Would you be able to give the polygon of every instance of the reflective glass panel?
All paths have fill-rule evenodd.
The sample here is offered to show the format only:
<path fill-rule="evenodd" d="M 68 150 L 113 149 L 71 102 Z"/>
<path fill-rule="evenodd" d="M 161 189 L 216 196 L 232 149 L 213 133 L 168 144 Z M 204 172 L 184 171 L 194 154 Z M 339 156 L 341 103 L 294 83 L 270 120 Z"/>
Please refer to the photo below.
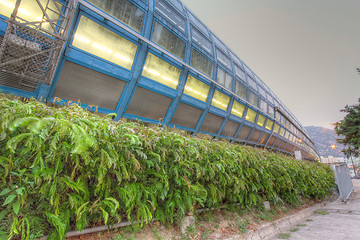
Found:
<path fill-rule="evenodd" d="M 273 132 L 278 133 L 279 133 L 280 126 L 279 125 L 275 123 L 274 129 Z"/>
<path fill-rule="evenodd" d="M 43 12 L 39 6 L 35 1 L 25 1 L 23 0 L 20 4 L 17 16 L 30 22 L 38 22 L 42 21 L 43 17 Z M 15 7 L 16 0 L 0 0 L 0 14 L 6 16 L 6 17 L 10 17 Z M 56 7 L 52 1 L 50 1 L 49 4 L 49 8 L 55 11 L 52 11 L 48 9 L 46 13 L 51 19 L 55 19 L 59 17 L 59 12 L 58 12 Z M 47 23 L 42 23 L 42 27 L 48 31 L 53 33 L 54 32 L 51 26 Z M 47 5 L 48 1 L 46 0 L 40 0 L 40 4 L 41 3 L 43 7 Z"/>
<path fill-rule="evenodd" d="M 217 59 L 224 65 L 228 68 L 231 69 L 231 62 L 230 58 L 227 57 L 222 51 L 217 48 L 216 47 L 217 52 L 216 50 L 217 54 Z"/>
<path fill-rule="evenodd" d="M 286 129 L 282 128 L 280 130 L 280 135 L 283 136 L 284 136 L 285 132 L 285 130 Z"/>
<path fill-rule="evenodd" d="M 258 96 L 253 93 L 254 92 L 249 91 L 249 102 L 255 106 L 258 107 L 259 105 L 259 101 Z"/>
<path fill-rule="evenodd" d="M 274 117 L 274 108 L 273 107 L 269 105 L 268 108 L 268 113 L 270 116 Z"/>
<path fill-rule="evenodd" d="M 258 120 L 257 123 L 259 126 L 264 127 L 265 122 L 266 118 L 263 116 L 259 114 Z"/>
<path fill-rule="evenodd" d="M 207 101 L 208 95 L 210 88 L 210 86 L 197 79 L 190 75 L 189 75 L 185 86 L 184 93 L 202 101 L 205 102 Z"/>
<path fill-rule="evenodd" d="M 227 111 L 228 105 L 230 101 L 230 97 L 224 94 L 217 90 L 216 89 L 212 100 L 212 105 L 225 111 Z"/>
<path fill-rule="evenodd" d="M 269 119 L 268 119 L 266 123 L 266 129 L 271 130 L 272 130 L 272 129 L 274 122 Z"/>
<path fill-rule="evenodd" d="M 218 67 L 217 76 L 217 82 L 228 89 L 232 90 L 232 77 L 230 75 L 219 68 Z"/>
<path fill-rule="evenodd" d="M 130 41 L 118 35 L 106 28 L 83 16 L 82 16 L 79 23 L 78 27 L 74 36 L 73 45 L 78 48 L 104 59 L 119 65 L 125 68 L 130 69 L 132 68 L 133 63 L 136 53 L 138 46 Z"/>
<path fill-rule="evenodd" d="M 188 16 L 189 16 L 191 22 L 194 23 L 195 26 L 199 29 L 205 34 L 208 36 L 209 36 L 208 30 L 207 29 L 204 24 L 197 19 L 191 12 L 188 12 Z"/>
<path fill-rule="evenodd" d="M 263 112 L 267 113 L 267 103 L 262 99 L 260 99 L 260 108 Z"/>
<path fill-rule="evenodd" d="M 249 108 L 248 108 L 246 116 L 246 120 L 250 122 L 254 123 L 256 118 L 257 113 L 253 110 Z"/>
<path fill-rule="evenodd" d="M 266 94 L 264 89 L 261 87 L 259 87 L 259 93 L 265 98 L 266 98 Z"/>
<path fill-rule="evenodd" d="M 144 66 L 142 75 L 163 84 L 174 89 L 176 89 L 180 78 L 181 72 L 181 70 L 167 62 L 154 55 L 150 53 L 148 55 Z"/>
<path fill-rule="evenodd" d="M 184 41 L 183 41 L 174 34 L 157 22 L 155 20 L 154 28 L 152 36 L 152 41 L 153 41 L 178 57 L 182 59 L 184 59 L 186 45 Z"/>
<path fill-rule="evenodd" d="M 239 81 L 236 81 L 235 86 L 236 89 L 235 90 L 237 95 L 238 95 L 244 99 L 246 100 L 247 98 L 247 90 L 245 86 Z"/>
<path fill-rule="evenodd" d="M 194 27 L 192 27 L 192 37 L 193 41 L 200 45 L 200 46 L 210 54 L 212 55 L 213 53 L 213 46 L 211 42 L 201 33 Z"/>
<path fill-rule="evenodd" d="M 211 78 L 212 76 L 213 67 L 213 63 L 197 51 L 194 48 L 192 51 L 191 63 L 192 64 L 190 65 L 194 67 L 203 73 Z"/>
<path fill-rule="evenodd" d="M 129 1 L 127 0 L 86 0 L 89 2 L 93 4 L 101 9 L 110 15 L 119 20 L 125 24 L 129 26 L 138 32 L 141 33 L 144 20 L 145 13 L 136 6 Z"/>
<path fill-rule="evenodd" d="M 237 76 L 241 78 L 241 79 L 245 81 L 245 73 L 239 66 L 235 65 L 235 71 Z"/>
<path fill-rule="evenodd" d="M 156 10 L 165 17 L 174 25 L 183 32 L 185 32 L 186 27 L 185 29 L 186 24 L 184 19 L 176 12 L 163 1 L 161 0 L 157 0 L 156 5 Z"/>
<path fill-rule="evenodd" d="M 231 113 L 241 118 L 243 118 L 243 115 L 245 108 L 246 107 L 242 104 L 236 101 L 234 101 L 232 108 Z"/>
<path fill-rule="evenodd" d="M 253 81 L 253 77 L 252 79 L 248 74 L 248 82 L 251 87 L 255 90 L 257 90 L 257 85 L 255 81 L 254 79 Z"/>

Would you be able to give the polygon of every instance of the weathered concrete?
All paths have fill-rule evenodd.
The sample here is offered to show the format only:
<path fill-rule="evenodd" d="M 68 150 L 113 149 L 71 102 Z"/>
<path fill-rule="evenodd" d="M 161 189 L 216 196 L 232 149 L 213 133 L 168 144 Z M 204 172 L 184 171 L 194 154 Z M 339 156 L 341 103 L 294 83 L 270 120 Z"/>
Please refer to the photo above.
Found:
<path fill-rule="evenodd" d="M 328 213 L 324 215 L 318 214 L 314 214 L 310 217 L 311 221 L 302 220 L 302 224 L 307 224 L 303 227 L 294 225 L 288 226 L 287 231 L 283 231 L 291 234 L 289 240 L 334 240 L 343 239 L 356 240 L 360 239 L 360 180 L 353 180 L 353 183 L 355 191 L 346 203 L 342 202 L 340 198 L 333 202 L 328 204 L 322 208 L 318 209 L 318 211 L 324 211 Z M 296 227 L 300 230 L 291 233 L 290 230 Z M 278 239 L 277 237 L 273 237 L 272 240 Z"/>
<path fill-rule="evenodd" d="M 268 240 L 266 239 L 277 240 L 279 233 L 290 233 L 290 240 L 336 240 L 341 239 L 356 240 L 360 240 L 360 180 L 353 180 L 353 183 L 355 191 L 346 203 L 342 202 L 340 198 L 333 202 L 326 202 L 322 204 L 318 204 L 294 214 L 275 221 L 267 223 L 261 226 L 255 231 L 249 231 L 248 233 L 231 237 L 226 240 Z M 324 211 L 328 213 L 327 215 L 316 214 L 317 211 Z M 299 230 L 292 232 L 289 230 L 299 228 Z M 311 219 L 310 222 L 306 220 Z M 301 225 L 306 224 L 306 226 Z"/>

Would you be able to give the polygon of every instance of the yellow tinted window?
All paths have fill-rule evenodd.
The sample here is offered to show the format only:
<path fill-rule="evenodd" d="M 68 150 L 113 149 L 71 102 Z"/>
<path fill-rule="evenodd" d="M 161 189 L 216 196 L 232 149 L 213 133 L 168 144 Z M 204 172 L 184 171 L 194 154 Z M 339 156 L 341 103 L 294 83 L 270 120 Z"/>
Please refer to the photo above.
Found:
<path fill-rule="evenodd" d="M 234 101 L 233 106 L 231 112 L 233 114 L 241 118 L 243 117 L 243 113 L 245 109 L 245 106 L 242 104 L 236 101 Z"/>
<path fill-rule="evenodd" d="M 276 133 L 278 133 L 280 128 L 280 126 L 279 125 L 275 123 L 274 130 L 272 130 Z"/>
<path fill-rule="evenodd" d="M 266 125 L 266 129 L 271 130 L 272 130 L 273 124 L 274 122 L 269 119 L 268 118 Z"/>
<path fill-rule="evenodd" d="M 259 126 L 264 127 L 265 122 L 266 118 L 264 116 L 260 115 L 259 115 L 257 123 Z"/>
<path fill-rule="evenodd" d="M 217 90 L 216 89 L 212 100 L 212 105 L 221 109 L 225 111 L 227 111 L 228 106 L 230 99 L 230 97 L 222 93 Z"/>
<path fill-rule="evenodd" d="M 88 52 L 94 55 L 119 65 L 127 69 L 131 69 L 133 64 L 137 49 L 137 45 L 126 39 L 118 35 L 102 26 L 87 18 L 82 16 L 75 34 L 73 42 L 73 45 L 78 48 Z"/>
<path fill-rule="evenodd" d="M 257 113 L 251 109 L 249 108 L 248 107 L 246 118 L 247 121 L 252 122 L 254 123 L 256 118 Z"/>
<path fill-rule="evenodd" d="M 43 13 L 36 1 L 22 0 L 18 10 L 17 16 L 30 22 L 37 22 L 42 21 L 43 17 Z M 3 16 L 9 17 L 12 13 L 15 6 L 16 0 L 0 0 L 0 14 L 5 15 Z M 45 13 L 52 19 L 57 19 L 59 16 L 58 12 L 56 7 L 52 1 L 49 1 L 49 5 L 49 9 Z M 43 23 L 42 27 L 47 30 L 53 32 L 52 28 L 50 27 L 48 23 Z M 39 0 L 42 5 L 42 6 L 46 6 L 48 2 L 47 0 Z"/>
<path fill-rule="evenodd" d="M 201 81 L 189 75 L 185 86 L 184 93 L 191 96 L 204 102 L 206 102 L 210 88 L 211 87 Z"/>
<path fill-rule="evenodd" d="M 285 130 L 286 129 L 282 128 L 280 130 L 280 135 L 283 136 L 284 136 L 285 132 Z"/>
<path fill-rule="evenodd" d="M 180 78 L 181 72 L 182 71 L 169 63 L 161 59 L 150 53 L 149 53 L 146 60 L 145 64 L 143 68 L 143 76 L 147 77 L 165 85 L 172 88 L 176 89 Z"/>

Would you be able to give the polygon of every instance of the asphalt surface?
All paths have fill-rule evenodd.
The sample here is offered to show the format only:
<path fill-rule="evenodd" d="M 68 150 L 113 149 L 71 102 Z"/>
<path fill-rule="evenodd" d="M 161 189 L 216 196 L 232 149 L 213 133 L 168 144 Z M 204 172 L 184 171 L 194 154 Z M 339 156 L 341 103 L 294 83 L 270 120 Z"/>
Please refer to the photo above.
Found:
<path fill-rule="evenodd" d="M 360 180 L 353 180 L 354 191 L 346 203 L 342 202 L 340 198 L 333 202 L 326 204 L 326 206 L 315 211 L 314 214 L 296 225 L 291 225 L 284 231 L 272 238 L 272 240 L 280 239 L 301 240 L 360 240 Z"/>

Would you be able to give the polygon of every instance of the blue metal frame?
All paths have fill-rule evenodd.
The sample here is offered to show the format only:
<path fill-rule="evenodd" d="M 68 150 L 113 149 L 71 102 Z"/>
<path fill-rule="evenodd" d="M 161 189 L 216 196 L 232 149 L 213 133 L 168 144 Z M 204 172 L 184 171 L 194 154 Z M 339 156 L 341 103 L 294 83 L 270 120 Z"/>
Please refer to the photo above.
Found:
<path fill-rule="evenodd" d="M 155 11 L 156 5 L 155 0 L 150 0 L 145 3 L 141 1 L 128 0 L 145 13 L 142 30 L 139 34 L 133 29 L 120 22 L 104 11 L 83 1 L 79 0 L 75 14 L 66 40 L 65 47 L 61 56 L 51 85 L 39 84 L 34 92 L 30 92 L 0 85 L 2 91 L 25 97 L 34 97 L 39 100 L 54 101 L 53 94 L 65 61 L 69 61 L 127 82 L 118 102 L 115 111 L 98 107 L 100 113 L 117 113 L 116 120 L 124 117 L 156 124 L 162 124 L 190 131 L 195 135 L 199 133 L 209 134 L 216 139 L 221 138 L 228 139 L 232 142 L 237 142 L 270 148 L 291 154 L 295 148 L 310 155 L 307 148 L 313 148 L 309 143 L 308 136 L 294 125 L 292 114 L 283 106 L 287 118 L 305 137 L 302 142 L 308 147 L 302 146 L 289 140 L 274 132 L 275 124 L 291 132 L 281 121 L 277 121 L 275 117 L 269 115 L 269 107 L 274 108 L 274 114 L 278 114 L 274 106 L 270 101 L 259 92 L 259 87 L 265 86 L 264 91 L 282 106 L 282 104 L 266 85 L 237 57 L 235 63 L 234 54 L 224 45 L 227 52 L 223 51 L 221 46 L 217 46 L 211 36 L 215 37 L 220 41 L 205 25 L 206 33 L 194 23 L 190 21 L 189 12 L 183 3 L 181 4 L 183 12 L 180 11 L 170 3 L 166 2 L 170 8 L 183 17 L 186 23 L 185 32 L 181 31 L 163 16 Z M 73 38 L 81 16 L 86 17 L 117 34 L 138 45 L 138 47 L 131 70 L 127 69 L 77 48 L 72 46 Z M 171 98 L 172 101 L 165 117 L 162 121 L 127 114 L 126 111 L 133 97 L 137 87 L 141 87 Z M 181 70 L 181 73 L 177 89 L 174 89 L 141 75 L 147 56 L 151 53 Z M 185 58 L 180 59 L 149 40 L 152 36 L 155 20 L 186 43 Z M 203 111 L 194 129 L 176 125 L 170 123 L 180 103 L 187 104 Z M 203 102 L 185 94 L 184 89 L 189 74 L 210 86 L 207 102 Z M 192 53 L 195 49 L 213 64 L 212 77 L 208 77 L 190 65 Z M 224 119 L 217 133 L 211 133 L 199 130 L 209 112 Z M 230 97 L 229 105 L 226 111 L 211 105 L 215 89 Z M 200 46 L 192 40 L 193 28 L 200 32 L 212 45 L 212 55 L 207 52 Z M 232 77 L 232 89 L 227 89 L 217 83 L 217 75 L 218 67 Z M 240 124 L 232 137 L 222 135 L 225 127 L 229 120 Z M 235 100 L 245 106 L 242 119 L 230 113 Z M 236 94 L 236 80 L 246 87 L 246 100 Z M 216 51 L 220 51 L 230 59 L 231 67 L 227 67 L 218 60 Z M 257 115 L 254 123 L 247 121 L 246 116 L 249 108 L 255 111 Z M 246 139 L 237 139 L 244 126 L 250 127 L 251 131 Z M 249 101 L 249 90 L 258 97 L 257 106 L 253 106 Z M 235 65 L 241 68 L 245 74 L 245 80 L 236 75 Z M 259 114 L 263 115 L 266 119 L 263 127 L 257 125 Z M 259 104 L 260 98 L 267 103 L 267 110 L 263 113 Z M 7 23 L 0 21 L 0 35 L 5 33 Z M 259 130 L 260 134 L 256 141 L 249 141 L 254 132 Z M 256 90 L 249 85 L 249 76 L 256 82 Z M 265 128 L 269 120 L 274 122 L 271 130 Z M 269 134 L 268 139 L 261 144 L 260 141 L 264 134 Z M 91 106 L 81 102 L 82 107 L 89 109 Z M 267 144 L 273 136 L 275 139 L 271 146 Z M 63 100 L 57 104 L 64 105 L 69 101 Z M 278 141 L 283 141 L 278 147 L 274 147 Z M 295 132 L 291 134 L 301 139 Z M 0 19 L 8 19 L 0 15 Z"/>

